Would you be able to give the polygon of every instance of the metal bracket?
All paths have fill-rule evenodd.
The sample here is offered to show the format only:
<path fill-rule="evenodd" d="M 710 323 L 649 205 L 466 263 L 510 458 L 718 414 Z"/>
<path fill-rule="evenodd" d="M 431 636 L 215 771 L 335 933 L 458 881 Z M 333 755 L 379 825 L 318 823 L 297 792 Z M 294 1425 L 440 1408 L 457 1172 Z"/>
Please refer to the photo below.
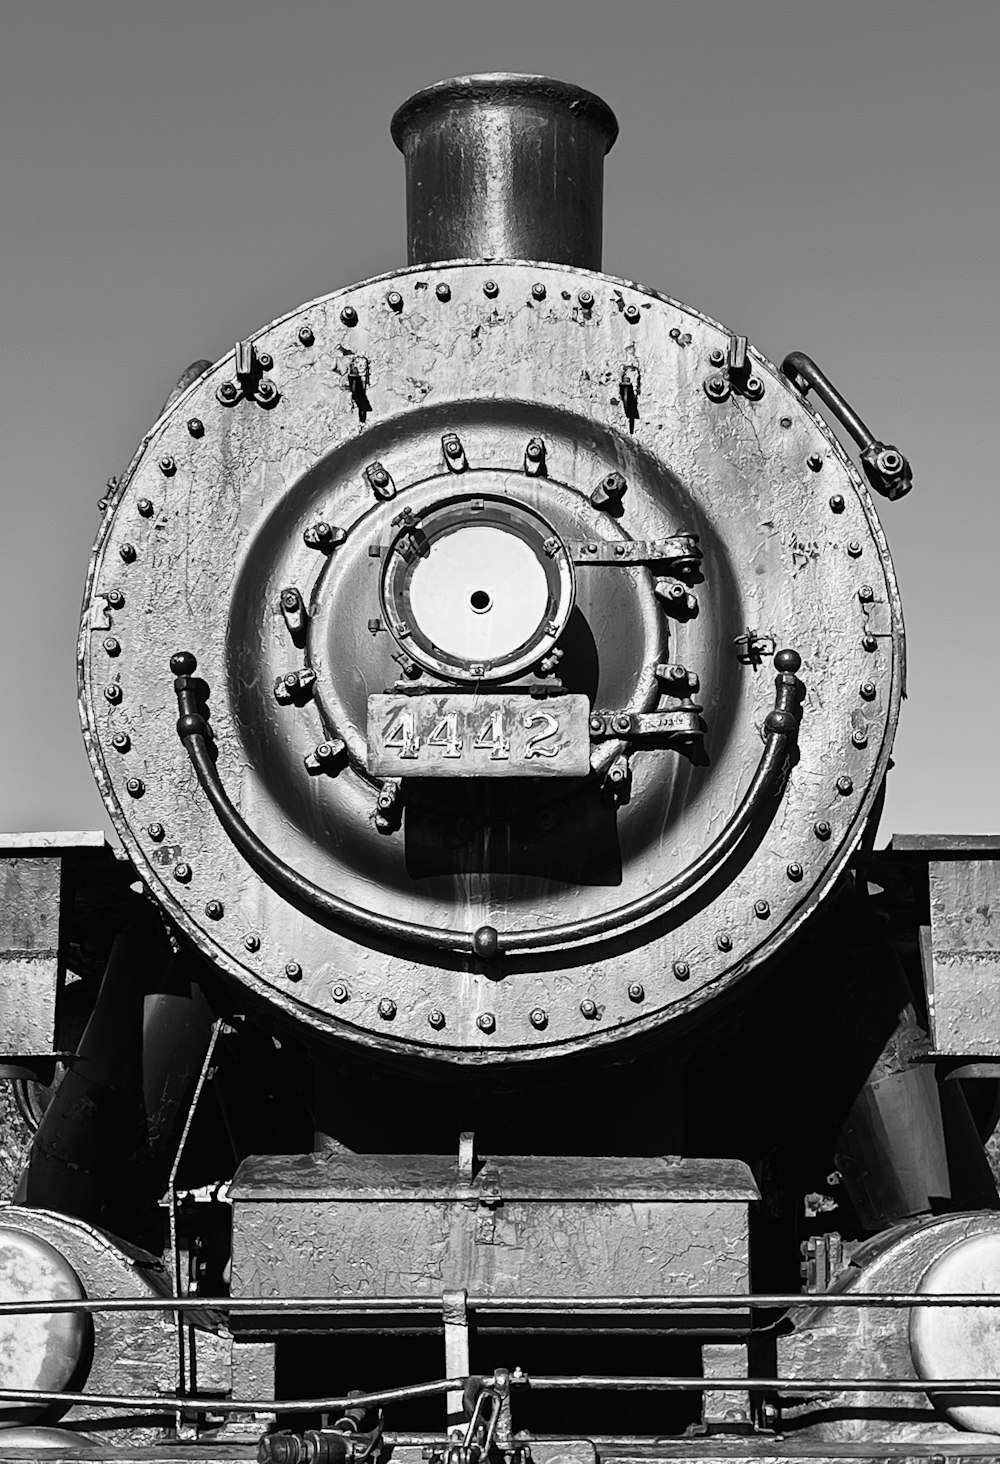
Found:
<path fill-rule="evenodd" d="M 696 534 L 684 534 L 660 540 L 645 541 L 623 540 L 595 540 L 566 542 L 565 547 L 573 564 L 624 567 L 634 565 L 670 565 L 672 573 L 690 573 L 697 569 L 703 557 Z M 548 540 L 544 546 L 548 554 L 555 555 L 563 541 Z"/>
<path fill-rule="evenodd" d="M 912 489 L 912 474 L 908 461 L 898 449 L 875 439 L 874 435 L 856 412 L 812 359 L 803 352 L 792 352 L 782 361 L 782 372 L 803 397 L 811 388 L 860 448 L 860 461 L 870 485 L 883 496 L 895 501 Z"/>
<path fill-rule="evenodd" d="M 685 700 L 685 704 L 674 709 L 645 712 L 611 711 L 595 711 L 590 718 L 590 734 L 592 742 L 607 739 L 681 737 L 686 739 L 703 736 L 707 728 L 701 716 L 703 708 Z"/>

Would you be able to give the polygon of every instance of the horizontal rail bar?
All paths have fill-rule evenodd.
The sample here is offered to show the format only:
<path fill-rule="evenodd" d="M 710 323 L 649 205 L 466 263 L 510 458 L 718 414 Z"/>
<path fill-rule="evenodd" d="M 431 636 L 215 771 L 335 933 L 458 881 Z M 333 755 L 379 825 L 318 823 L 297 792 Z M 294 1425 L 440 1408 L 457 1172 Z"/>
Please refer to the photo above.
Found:
<path fill-rule="evenodd" d="M 799 1394 L 851 1391 L 877 1393 L 938 1393 L 994 1396 L 1000 1393 L 1000 1378 L 918 1380 L 908 1379 L 712 1377 L 668 1376 L 542 1375 L 511 1380 L 536 1391 L 563 1390 L 590 1391 L 606 1390 L 644 1392 L 689 1391 L 758 1391 Z M 373 1406 L 465 1389 L 467 1378 L 453 1378 L 370 1393 L 290 1400 L 260 1399 L 251 1400 L 189 1395 L 120 1395 L 23 1389 L 0 1389 L 0 1403 L 59 1403 L 160 1412 L 276 1413 L 325 1412 L 348 1407 Z"/>
<path fill-rule="evenodd" d="M 883 1307 L 1000 1306 L 1000 1293 L 957 1293 L 953 1294 L 824 1292 L 716 1296 L 704 1295 L 658 1297 L 642 1296 L 606 1297 L 466 1297 L 467 1309 L 485 1312 L 577 1313 L 605 1311 L 615 1313 L 656 1311 L 675 1312 L 774 1309 L 808 1306 L 837 1307 Z M 189 1311 L 221 1311 L 231 1315 L 319 1313 L 324 1314 L 441 1311 L 441 1298 L 390 1297 L 334 1298 L 157 1296 L 134 1298 L 86 1298 L 78 1300 L 31 1300 L 0 1303 L 0 1316 L 66 1312 Z"/>

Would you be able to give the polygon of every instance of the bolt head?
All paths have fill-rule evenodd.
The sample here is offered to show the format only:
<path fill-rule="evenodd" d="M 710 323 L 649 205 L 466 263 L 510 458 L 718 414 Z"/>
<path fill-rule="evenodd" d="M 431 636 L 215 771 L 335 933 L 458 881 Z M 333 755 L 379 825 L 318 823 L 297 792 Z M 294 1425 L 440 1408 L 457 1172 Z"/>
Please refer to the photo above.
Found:
<path fill-rule="evenodd" d="M 141 797 L 146 789 L 143 780 L 137 777 L 131 777 L 126 782 L 126 789 L 130 796 L 134 798 Z"/>
<path fill-rule="evenodd" d="M 120 653 L 121 647 L 119 642 L 115 637 L 105 637 L 102 643 L 104 651 L 110 656 L 116 656 Z"/>
<path fill-rule="evenodd" d="M 223 903 L 217 900 L 211 900 L 206 903 L 205 909 L 205 913 L 208 918 L 213 920 L 217 920 L 221 919 L 224 913 L 224 908 Z"/>
<path fill-rule="evenodd" d="M 173 875 L 176 881 L 181 883 L 185 883 L 190 881 L 192 873 L 191 866 L 185 862 L 180 862 L 174 866 Z"/>
<path fill-rule="evenodd" d="M 717 401 L 724 401 L 729 395 L 728 382 L 722 376 L 715 376 L 709 378 L 705 383 L 705 390 L 710 399 Z"/>
<path fill-rule="evenodd" d="M 725 361 L 725 353 L 722 349 L 716 348 L 710 352 L 709 360 L 711 365 L 715 367 L 721 367 Z"/>
<path fill-rule="evenodd" d="M 876 684 L 869 680 L 862 683 L 859 688 L 861 697 L 866 700 L 873 700 L 876 695 Z"/>
<path fill-rule="evenodd" d="M 122 732 L 115 734 L 112 738 L 112 745 L 116 751 L 123 753 L 128 751 L 130 746 L 130 739 L 128 734 Z"/>
<path fill-rule="evenodd" d="M 284 970 L 285 976 L 292 981 L 297 981 L 301 979 L 303 973 L 301 964 L 296 961 L 290 961 L 285 964 Z"/>
<path fill-rule="evenodd" d="M 113 705 L 120 703 L 122 699 L 122 691 L 120 685 L 116 683 L 111 683 L 104 687 L 104 695 L 106 700 Z"/>
<path fill-rule="evenodd" d="M 866 747 L 868 742 L 868 735 L 867 731 L 861 728 L 856 728 L 852 734 L 852 742 L 855 747 L 860 748 Z"/>
<path fill-rule="evenodd" d="M 495 1030 L 496 1024 L 496 1020 L 494 1014 L 488 1012 L 484 1012 L 479 1015 L 476 1022 L 478 1029 L 485 1033 L 491 1033 Z"/>
<path fill-rule="evenodd" d="M 780 418 L 780 424 L 781 428 L 787 430 L 791 428 L 793 424 L 792 421 L 792 417 L 784 416 Z"/>
<path fill-rule="evenodd" d="M 824 841 L 830 839 L 832 830 L 830 823 L 825 820 L 819 820 L 814 825 L 814 833 L 817 838 Z"/>
<path fill-rule="evenodd" d="M 787 865 L 786 872 L 788 878 L 794 882 L 800 881 L 803 877 L 803 866 L 797 862 L 792 862 Z"/>
<path fill-rule="evenodd" d="M 539 301 L 546 299 L 546 287 L 542 282 L 537 282 L 532 285 L 531 293 L 534 300 Z"/>
<path fill-rule="evenodd" d="M 807 457 L 807 464 L 811 471 L 817 472 L 821 470 L 823 466 L 823 459 L 821 454 L 814 452 Z"/>
<path fill-rule="evenodd" d="M 867 634 L 862 639 L 863 648 L 868 652 L 873 652 L 877 650 L 878 646 L 878 639 L 873 635 Z"/>
<path fill-rule="evenodd" d="M 638 322 L 640 318 L 640 311 L 638 307 L 633 304 L 626 307 L 623 313 L 627 322 L 634 324 Z"/>
<path fill-rule="evenodd" d="M 597 1014 L 598 1009 L 595 1001 L 589 998 L 582 1000 L 579 1007 L 582 1016 L 587 1019 L 593 1019 Z"/>
<path fill-rule="evenodd" d="M 342 983 L 337 983 L 332 987 L 331 992 L 332 999 L 339 1004 L 343 1003 L 348 999 L 349 993 L 347 986 Z"/>
<path fill-rule="evenodd" d="M 612 728 L 615 733 L 621 735 L 625 735 L 629 733 L 632 725 L 630 716 L 623 714 L 614 717 L 612 721 Z"/>
<path fill-rule="evenodd" d="M 169 455 L 165 455 L 159 459 L 159 466 L 161 473 L 165 476 L 172 476 L 176 471 L 176 463 L 173 457 Z"/>
<path fill-rule="evenodd" d="M 160 842 L 164 838 L 165 832 L 163 824 L 158 822 L 152 822 L 147 827 L 147 833 L 151 840 L 155 842 Z"/>
<path fill-rule="evenodd" d="M 281 597 L 281 607 L 291 611 L 297 609 L 300 601 L 298 593 L 293 589 L 287 589 L 282 592 Z"/>
<path fill-rule="evenodd" d="M 448 457 L 455 458 L 460 457 L 462 450 L 460 440 L 453 435 L 446 438 L 443 445 L 445 453 Z"/>
<path fill-rule="evenodd" d="M 428 1014 L 428 1024 L 435 1030 L 441 1030 L 445 1025 L 445 1014 L 439 1009 L 432 1009 Z"/>
<path fill-rule="evenodd" d="M 850 795 L 854 790 L 853 780 L 848 775 L 843 775 L 837 778 L 836 786 L 837 792 L 843 796 Z"/>
<path fill-rule="evenodd" d="M 340 317 L 341 321 L 345 326 L 352 327 L 358 323 L 358 314 L 355 308 L 351 306 L 344 306 L 340 313 Z"/>
<path fill-rule="evenodd" d="M 261 370 L 266 371 L 270 371 L 273 367 L 274 363 L 273 358 L 268 352 L 263 352 L 258 355 L 258 360 Z"/>
<path fill-rule="evenodd" d="M 385 1020 L 391 1020 L 395 1017 L 397 1010 L 396 1002 L 389 998 L 381 998 L 378 1004 L 378 1015 Z"/>
<path fill-rule="evenodd" d="M 858 591 L 858 599 L 863 603 L 871 603 L 874 599 L 874 590 L 872 586 L 866 584 L 861 586 Z"/>
<path fill-rule="evenodd" d="M 300 344 L 305 347 L 309 347 L 313 345 L 315 340 L 314 333 L 309 325 L 303 325 L 298 330 L 297 337 Z"/>
<path fill-rule="evenodd" d="M 754 902 L 754 911 L 758 918 L 764 919 L 770 915 L 770 906 L 767 900 L 760 899 Z"/>
<path fill-rule="evenodd" d="M 133 544 L 127 542 L 120 545 L 119 554 L 123 562 L 128 563 L 134 562 L 137 556 L 137 552 Z"/>
<path fill-rule="evenodd" d="M 217 394 L 218 399 L 225 404 L 230 404 L 235 403 L 239 395 L 239 390 L 236 384 L 230 380 L 222 383 L 218 389 Z"/>
<path fill-rule="evenodd" d="M 386 297 L 386 303 L 392 311 L 397 312 L 402 311 L 403 302 L 403 298 L 400 292 L 394 290 L 389 292 Z"/>
<path fill-rule="evenodd" d="M 243 943 L 246 950 L 252 953 L 259 951 L 261 944 L 260 937 L 256 934 L 252 933 L 245 936 Z"/>
<path fill-rule="evenodd" d="M 257 388 L 256 393 L 257 399 L 262 402 L 269 401 L 275 398 L 277 390 L 272 381 L 261 381 Z"/>
<path fill-rule="evenodd" d="M 544 453 L 543 445 L 540 440 L 536 438 L 531 438 L 528 443 L 525 451 L 528 458 L 533 461 L 537 461 L 541 459 Z"/>
<path fill-rule="evenodd" d="M 530 1012 L 529 1017 L 532 1026 L 538 1030 L 542 1030 L 547 1026 L 548 1018 L 546 1011 L 541 1008 L 535 1008 Z"/>
<path fill-rule="evenodd" d="M 125 598 L 123 593 L 118 589 L 114 589 L 107 592 L 104 598 L 109 608 L 114 609 L 121 609 L 125 603 Z"/>
<path fill-rule="evenodd" d="M 490 279 L 484 282 L 483 287 L 484 294 L 489 298 L 496 298 L 499 292 L 499 286 L 494 280 Z"/>
<path fill-rule="evenodd" d="M 716 944 L 718 949 L 723 952 L 731 952 L 733 943 L 731 937 L 725 934 L 720 934 L 716 939 Z"/>
<path fill-rule="evenodd" d="M 473 948 L 475 955 L 484 960 L 493 959 L 499 952 L 499 935 L 495 928 L 487 924 L 477 929 L 473 937 Z"/>
<path fill-rule="evenodd" d="M 152 501 L 144 497 L 137 500 L 136 507 L 140 515 L 147 518 L 152 516 L 154 509 Z"/>
<path fill-rule="evenodd" d="M 594 305 L 594 294 L 588 289 L 583 289 L 578 292 L 578 302 L 583 309 L 588 310 Z"/>
<path fill-rule="evenodd" d="M 855 558 L 860 557 L 862 553 L 862 546 L 860 542 L 856 540 L 850 540 L 847 546 L 847 551 L 851 558 Z"/>
<path fill-rule="evenodd" d="M 201 438 L 204 434 L 204 426 L 202 420 L 196 417 L 187 420 L 187 430 L 192 438 Z"/>
<path fill-rule="evenodd" d="M 685 961 L 678 961 L 673 964 L 673 973 L 676 979 L 681 981 L 685 981 L 689 979 L 691 973 L 689 963 Z"/>
<path fill-rule="evenodd" d="M 635 1003 L 640 1003 L 644 1000 L 645 994 L 644 987 L 641 983 L 635 982 L 628 985 L 628 995 L 630 1000 Z"/>
<path fill-rule="evenodd" d="M 843 496 L 839 494 L 833 494 L 829 500 L 829 506 L 833 512 L 838 514 L 843 512 L 845 507 L 845 501 Z"/>
<path fill-rule="evenodd" d="M 445 302 L 449 301 L 451 297 L 451 290 L 449 284 L 442 282 L 436 286 L 435 293 L 438 300 Z"/>

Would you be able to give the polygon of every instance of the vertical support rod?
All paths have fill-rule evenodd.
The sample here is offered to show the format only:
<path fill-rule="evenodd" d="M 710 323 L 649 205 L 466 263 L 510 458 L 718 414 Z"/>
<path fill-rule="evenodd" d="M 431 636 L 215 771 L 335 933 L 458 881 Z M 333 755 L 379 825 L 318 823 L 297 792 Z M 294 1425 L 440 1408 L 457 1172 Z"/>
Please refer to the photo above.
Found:
<path fill-rule="evenodd" d="M 444 1326 L 445 1360 L 445 1376 L 449 1378 L 459 1377 L 466 1378 L 470 1371 L 470 1360 L 467 1297 L 467 1292 L 463 1289 L 445 1291 L 442 1296 L 442 1310 Z M 464 1430 L 466 1422 L 463 1393 L 461 1389 L 449 1391 L 446 1396 L 447 1429 L 450 1434 L 454 1429 Z"/>

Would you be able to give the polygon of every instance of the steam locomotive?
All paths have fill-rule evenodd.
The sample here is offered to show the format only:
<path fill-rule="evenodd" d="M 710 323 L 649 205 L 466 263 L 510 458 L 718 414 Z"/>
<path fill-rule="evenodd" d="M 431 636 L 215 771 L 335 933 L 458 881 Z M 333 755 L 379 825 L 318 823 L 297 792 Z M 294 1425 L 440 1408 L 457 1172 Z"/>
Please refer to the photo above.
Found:
<path fill-rule="evenodd" d="M 873 845 L 906 674 L 899 594 L 871 492 L 896 501 L 911 487 L 907 458 L 874 435 L 811 358 L 796 351 L 777 369 L 737 334 L 666 296 L 601 272 L 601 175 L 618 123 L 596 95 L 544 78 L 489 74 L 443 82 L 411 97 L 391 124 L 407 173 L 408 268 L 315 300 L 183 375 L 122 477 L 110 483 L 86 587 L 79 645 L 79 701 L 88 753 L 123 852 L 94 835 L 8 836 L 3 847 L 2 1022 L 7 1206 L 0 1214 L 0 1457 L 53 1447 L 86 1457 L 536 1464 L 616 1458 L 993 1457 L 1000 1428 L 1000 1218 L 988 1150 L 1000 1089 L 994 841 L 922 838 Z"/>

